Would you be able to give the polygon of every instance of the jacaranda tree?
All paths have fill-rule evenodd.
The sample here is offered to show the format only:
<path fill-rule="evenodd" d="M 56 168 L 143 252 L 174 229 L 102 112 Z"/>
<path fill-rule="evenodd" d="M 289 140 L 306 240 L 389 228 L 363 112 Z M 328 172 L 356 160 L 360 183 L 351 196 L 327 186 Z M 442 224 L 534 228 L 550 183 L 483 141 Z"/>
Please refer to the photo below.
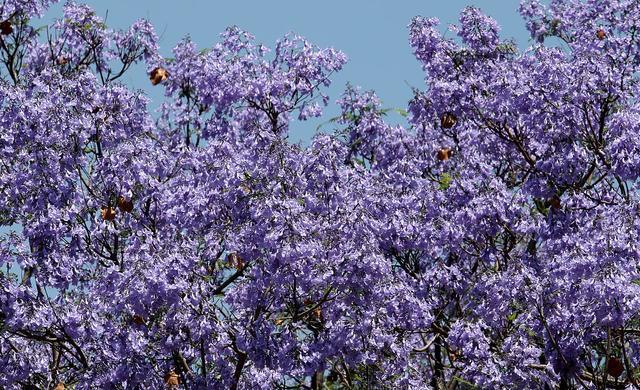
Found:
<path fill-rule="evenodd" d="M 340 51 L 318 48 L 296 35 L 287 35 L 269 49 L 235 26 L 227 29 L 213 48 L 201 50 L 185 38 L 169 60 L 158 55 L 157 37 L 148 21 L 135 22 L 127 31 L 113 31 L 87 6 L 68 3 L 60 20 L 45 29 L 35 29 L 33 18 L 43 13 L 50 0 L 3 0 L 0 17 L 0 389 L 310 388 L 315 389 L 640 388 L 640 101 L 640 0 L 553 0 L 546 6 L 535 0 L 524 0 L 519 8 L 533 39 L 525 51 L 500 38 L 498 24 L 475 7 L 462 10 L 458 26 L 442 28 L 436 19 L 417 17 L 409 25 L 411 47 L 425 72 L 426 90 L 414 90 L 405 126 L 389 125 L 377 95 L 349 86 L 340 99 L 341 115 L 330 122 L 334 133 L 316 135 L 307 148 L 288 142 L 288 131 L 321 114 L 329 99 L 323 91 L 347 60 Z M 166 92 L 156 113 L 148 109 L 149 99 L 118 81 L 146 66 L 150 83 Z"/>

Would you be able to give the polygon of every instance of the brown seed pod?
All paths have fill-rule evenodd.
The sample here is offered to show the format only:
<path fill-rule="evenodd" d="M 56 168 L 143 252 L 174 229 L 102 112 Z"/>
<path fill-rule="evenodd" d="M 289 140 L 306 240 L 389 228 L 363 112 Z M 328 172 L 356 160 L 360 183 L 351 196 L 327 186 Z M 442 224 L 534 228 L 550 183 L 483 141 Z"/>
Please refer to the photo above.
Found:
<path fill-rule="evenodd" d="M 616 378 L 620 377 L 624 371 L 624 366 L 620 360 L 617 358 L 612 356 L 608 358 L 606 370 L 608 374 Z"/>
<path fill-rule="evenodd" d="M 598 29 L 596 32 L 596 35 L 599 40 L 604 40 L 607 36 L 606 32 L 602 29 Z"/>
<path fill-rule="evenodd" d="M 101 216 L 103 220 L 108 221 L 112 221 L 115 219 L 116 213 L 115 209 L 113 207 L 107 206 L 102 206 L 101 209 Z"/>
<path fill-rule="evenodd" d="M 56 59 L 56 63 L 59 65 L 64 65 L 68 63 L 69 61 L 69 59 L 63 55 L 59 55 Z"/>
<path fill-rule="evenodd" d="M 145 319 L 140 315 L 136 314 L 135 313 L 132 317 L 132 322 L 137 325 L 146 325 Z"/>
<path fill-rule="evenodd" d="M 53 390 L 65 390 L 65 386 L 63 382 L 59 382 L 54 388 Z"/>
<path fill-rule="evenodd" d="M 553 197 L 547 200 L 547 206 L 557 210 L 561 208 L 561 202 L 560 198 L 556 195 L 553 196 Z"/>
<path fill-rule="evenodd" d="M 153 69 L 150 74 L 150 78 L 152 85 L 156 85 L 164 81 L 168 78 L 168 73 L 165 69 L 161 67 L 156 67 L 158 68 Z"/>
<path fill-rule="evenodd" d="M 457 118 L 454 114 L 450 112 L 447 112 L 441 115 L 441 127 L 445 129 L 449 129 L 453 127 L 456 123 L 457 122 Z"/>
<path fill-rule="evenodd" d="M 322 321 L 322 311 L 320 307 L 316 307 L 313 311 L 313 314 L 316 319 L 320 321 Z"/>
<path fill-rule="evenodd" d="M 123 196 L 119 196 L 118 198 L 117 205 L 121 212 L 132 212 L 133 208 L 133 203 L 130 199 L 126 198 Z"/>
<path fill-rule="evenodd" d="M 165 374 L 164 378 L 165 384 L 171 388 L 179 386 L 180 384 L 179 376 L 173 370 Z"/>
<path fill-rule="evenodd" d="M 12 33 L 13 31 L 13 27 L 10 21 L 6 20 L 0 23 L 0 34 L 4 35 L 8 35 Z"/>
<path fill-rule="evenodd" d="M 238 254 L 234 253 L 227 255 L 227 260 L 230 266 L 236 269 L 237 270 L 241 270 L 244 266 L 244 261 Z"/>
<path fill-rule="evenodd" d="M 442 148 L 438 150 L 437 155 L 438 160 L 443 161 L 445 161 L 452 157 L 452 149 L 450 148 Z"/>

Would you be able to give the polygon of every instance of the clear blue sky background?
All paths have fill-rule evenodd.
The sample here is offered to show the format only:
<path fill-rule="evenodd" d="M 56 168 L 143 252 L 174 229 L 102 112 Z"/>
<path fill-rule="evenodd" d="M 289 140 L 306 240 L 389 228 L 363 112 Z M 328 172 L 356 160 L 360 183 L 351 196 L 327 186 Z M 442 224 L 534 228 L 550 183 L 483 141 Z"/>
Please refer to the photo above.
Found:
<path fill-rule="evenodd" d="M 370 0 L 326 0 L 315 2 L 300 0 L 254 0 L 250 1 L 190 0 L 169 1 L 165 0 L 92 0 L 83 2 L 91 5 L 101 17 L 108 13 L 107 22 L 111 28 L 126 28 L 138 18 L 145 17 L 153 23 L 160 37 L 161 53 L 171 57 L 171 48 L 188 33 L 201 49 L 218 41 L 218 35 L 226 26 L 237 25 L 253 34 L 257 41 L 271 47 L 276 40 L 291 31 L 304 36 L 313 43 L 323 47 L 331 46 L 346 53 L 350 60 L 342 72 L 333 77 L 333 85 L 328 91 L 332 102 L 339 97 L 347 81 L 366 89 L 374 89 L 387 107 L 405 108 L 411 96 L 411 85 L 423 89 L 424 83 L 420 66 L 413 56 L 408 41 L 408 24 L 413 16 L 439 17 L 443 26 L 457 22 L 460 10 L 468 5 L 477 6 L 496 19 L 502 28 L 501 33 L 504 38 L 514 38 L 521 48 L 528 46 L 529 38 L 517 10 L 520 0 L 450 0 L 446 1 L 428 0 L 402 0 L 392 1 Z M 318 124 L 338 113 L 336 105 L 332 103 L 322 120 L 295 124 L 292 129 L 291 140 L 307 143 Z M 124 80 L 131 87 L 144 89 L 156 101 L 161 98 L 160 88 L 151 88 L 143 68 L 139 67 L 132 70 Z M 62 14 L 62 3 L 53 6 L 45 16 L 43 22 L 49 22 Z M 393 122 L 402 123 L 403 118 L 388 118 Z M 330 131 L 330 125 L 323 130 Z"/>

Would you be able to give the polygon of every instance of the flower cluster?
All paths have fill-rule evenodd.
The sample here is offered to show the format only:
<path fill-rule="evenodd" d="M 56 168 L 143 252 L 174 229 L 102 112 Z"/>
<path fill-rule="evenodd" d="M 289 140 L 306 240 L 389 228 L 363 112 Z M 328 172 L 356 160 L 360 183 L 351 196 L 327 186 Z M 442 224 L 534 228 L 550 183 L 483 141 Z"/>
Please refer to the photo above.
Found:
<path fill-rule="evenodd" d="M 475 7 L 463 9 L 451 39 L 439 29 L 439 20 L 415 17 L 409 27 L 410 44 L 425 73 L 426 87 L 408 103 L 406 127 L 386 123 L 386 110 L 374 92 L 346 86 L 333 135 L 317 134 L 307 148 L 287 142 L 289 131 L 321 113 L 329 99 L 323 90 L 347 61 L 343 52 L 318 47 L 295 35 L 284 36 L 271 50 L 237 27 L 228 28 L 213 47 L 201 51 L 187 38 L 174 47 L 174 58 L 161 58 L 152 25 L 142 19 L 125 31 L 112 31 L 88 6 L 67 3 L 63 17 L 43 35 L 29 25 L 28 17 L 42 12 L 49 2 L 6 1 L 0 13 L 8 24 L 0 24 L 0 333 L 0 388 L 231 388 L 573 388 L 640 387 L 640 197 L 639 91 L 640 51 L 635 33 L 640 24 L 640 5 L 631 1 L 587 2 L 575 0 L 523 1 L 520 8 L 533 40 L 524 52 L 500 37 L 498 24 Z M 157 118 L 147 110 L 148 98 L 118 82 L 138 61 L 146 64 L 150 84 L 165 90 Z"/>

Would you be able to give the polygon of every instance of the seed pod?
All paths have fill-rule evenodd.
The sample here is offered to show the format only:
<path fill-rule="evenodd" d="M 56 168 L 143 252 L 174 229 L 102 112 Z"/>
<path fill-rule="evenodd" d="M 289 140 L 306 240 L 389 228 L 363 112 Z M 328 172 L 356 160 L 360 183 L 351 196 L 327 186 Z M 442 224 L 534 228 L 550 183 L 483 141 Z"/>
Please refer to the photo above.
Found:
<path fill-rule="evenodd" d="M 53 390 L 65 390 L 65 386 L 63 382 L 59 382 L 54 388 Z"/>
<path fill-rule="evenodd" d="M 146 323 L 144 319 L 141 315 L 135 314 L 132 317 L 132 322 L 137 325 L 146 325 Z"/>
<path fill-rule="evenodd" d="M 128 199 L 123 196 L 119 196 L 118 198 L 117 205 L 121 212 L 132 212 L 133 208 L 133 202 L 129 199 Z"/>
<path fill-rule="evenodd" d="M 546 201 L 548 208 L 549 206 L 556 210 L 561 208 L 561 202 L 560 198 L 556 195 L 553 196 L 553 197 Z"/>
<path fill-rule="evenodd" d="M 59 65 L 64 65 L 68 63 L 69 61 L 69 59 L 63 55 L 59 55 L 56 59 L 56 63 Z"/>
<path fill-rule="evenodd" d="M 608 360 L 606 370 L 608 374 L 616 378 L 620 377 L 624 371 L 624 366 L 620 360 L 615 357 L 611 356 Z"/>
<path fill-rule="evenodd" d="M 316 319 L 320 321 L 322 321 L 322 311 L 320 307 L 318 306 L 313 310 L 313 314 Z"/>
<path fill-rule="evenodd" d="M 4 35 L 8 35 L 12 33 L 13 31 L 13 27 L 10 21 L 6 20 L 0 23 L 0 34 Z"/>
<path fill-rule="evenodd" d="M 447 112 L 441 115 L 441 127 L 445 129 L 449 129 L 453 127 L 456 123 L 457 122 L 457 118 L 454 114 L 450 112 Z"/>
<path fill-rule="evenodd" d="M 438 160 L 442 161 L 446 161 L 447 160 L 452 156 L 452 152 L 451 148 L 440 148 L 442 149 L 438 150 L 437 155 Z"/>
<path fill-rule="evenodd" d="M 150 74 L 150 78 L 152 85 L 156 85 L 164 81 L 168 78 L 168 73 L 165 69 L 161 67 L 156 67 L 158 68 L 153 69 Z"/>
<path fill-rule="evenodd" d="M 165 374 L 164 378 L 165 384 L 171 388 L 177 387 L 180 383 L 179 377 L 173 370 Z"/>
<path fill-rule="evenodd" d="M 244 262 L 242 258 L 236 253 L 232 253 L 227 256 L 227 260 L 230 266 L 236 269 L 237 270 L 241 270 L 244 266 Z"/>
<path fill-rule="evenodd" d="M 599 40 L 604 40 L 607 36 L 606 32 L 602 29 L 598 29 L 596 32 L 596 35 Z"/>
<path fill-rule="evenodd" d="M 102 206 L 101 209 L 101 216 L 103 220 L 108 221 L 112 221 L 115 219 L 116 213 L 115 209 L 113 207 L 107 206 Z"/>

